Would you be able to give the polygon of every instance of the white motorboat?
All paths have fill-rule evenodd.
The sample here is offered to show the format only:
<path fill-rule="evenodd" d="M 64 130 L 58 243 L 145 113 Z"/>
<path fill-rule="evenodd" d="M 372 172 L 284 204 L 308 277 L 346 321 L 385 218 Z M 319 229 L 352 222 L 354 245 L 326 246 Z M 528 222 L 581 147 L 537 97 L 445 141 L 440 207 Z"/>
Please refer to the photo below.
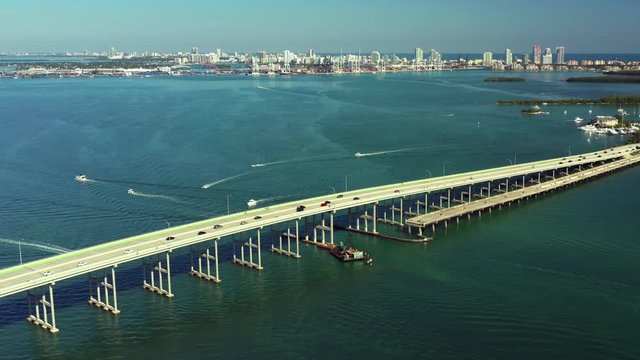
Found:
<path fill-rule="evenodd" d="M 356 153 L 355 154 L 356 157 L 361 157 L 365 156 L 365 154 L 358 152 Z"/>
<path fill-rule="evenodd" d="M 247 206 L 250 207 L 255 207 L 257 205 L 257 201 L 253 199 L 251 199 L 247 202 Z"/>
<path fill-rule="evenodd" d="M 577 123 L 581 122 L 585 119 L 578 117 L 577 117 L 573 120 Z"/>
<path fill-rule="evenodd" d="M 128 189 L 127 193 L 131 195 L 135 195 L 135 191 L 134 190 L 130 188 L 131 189 Z"/>
<path fill-rule="evenodd" d="M 87 182 L 88 180 L 88 178 L 83 174 L 78 174 L 80 175 L 76 175 L 74 179 L 77 181 L 82 182 Z"/>

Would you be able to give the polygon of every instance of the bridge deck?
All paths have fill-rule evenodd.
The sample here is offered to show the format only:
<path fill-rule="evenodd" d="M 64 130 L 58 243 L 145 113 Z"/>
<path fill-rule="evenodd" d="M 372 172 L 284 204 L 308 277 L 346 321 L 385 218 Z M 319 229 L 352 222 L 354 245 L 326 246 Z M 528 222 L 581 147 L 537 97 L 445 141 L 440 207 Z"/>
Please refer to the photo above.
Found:
<path fill-rule="evenodd" d="M 593 168 L 589 168 L 580 172 L 526 187 L 506 192 L 502 192 L 497 195 L 443 209 L 439 211 L 433 212 L 407 219 L 406 223 L 411 226 L 420 227 L 425 227 L 486 209 L 509 203 L 566 186 L 577 183 L 602 174 L 620 169 L 640 162 L 640 156 L 635 156 L 615 161 L 604 165 Z"/>
<path fill-rule="evenodd" d="M 637 149 L 635 145 L 628 145 L 597 152 L 483 170 L 349 191 L 341 194 L 327 195 L 289 202 L 273 206 L 218 217 L 114 241 L 50 257 L 0 270 L 0 297 L 6 296 L 122 263 L 144 258 L 182 247 L 272 225 L 297 220 L 314 214 L 324 214 L 391 199 L 449 189 L 462 186 L 557 169 L 600 161 L 606 161 L 629 157 Z M 300 213 L 295 210 L 298 205 L 303 205 L 307 208 Z M 319 206 L 324 200 L 331 200 L 331 206 Z M 196 235 L 200 231 L 206 231 L 206 235 Z M 166 241 L 167 236 L 172 236 L 174 240 Z M 214 225 L 223 225 L 215 230 Z"/>

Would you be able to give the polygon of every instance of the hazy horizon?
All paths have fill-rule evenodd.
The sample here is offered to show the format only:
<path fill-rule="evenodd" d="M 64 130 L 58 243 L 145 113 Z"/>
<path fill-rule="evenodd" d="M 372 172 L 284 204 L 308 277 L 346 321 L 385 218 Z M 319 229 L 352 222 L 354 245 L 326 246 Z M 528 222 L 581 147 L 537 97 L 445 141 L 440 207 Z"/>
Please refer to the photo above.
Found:
<path fill-rule="evenodd" d="M 640 3 L 629 0 L 616 0 L 609 2 L 588 4 L 574 0 L 559 2 L 544 0 L 533 3 L 514 3 L 503 0 L 496 0 L 490 6 L 469 0 L 431 4 L 414 0 L 402 0 L 392 3 L 376 0 L 370 1 L 366 5 L 330 0 L 320 3 L 302 3 L 291 0 L 283 0 L 275 4 L 249 0 L 241 5 L 194 0 L 178 4 L 164 0 L 113 0 L 108 3 L 83 2 L 74 0 L 62 0 L 54 3 L 46 0 L 26 0 L 4 4 L 0 12 L 0 52 L 26 52 L 105 51 L 113 47 L 121 51 L 151 51 L 164 52 L 189 51 L 193 45 L 207 51 L 214 51 L 217 47 L 230 52 L 280 51 L 287 49 L 298 52 L 314 49 L 322 53 L 369 51 L 375 50 L 386 53 L 410 53 L 416 47 L 437 49 L 443 53 L 481 53 L 485 51 L 500 52 L 509 47 L 515 53 L 530 52 L 534 43 L 553 49 L 557 46 L 565 46 L 568 53 L 638 53 L 635 24 Z"/>

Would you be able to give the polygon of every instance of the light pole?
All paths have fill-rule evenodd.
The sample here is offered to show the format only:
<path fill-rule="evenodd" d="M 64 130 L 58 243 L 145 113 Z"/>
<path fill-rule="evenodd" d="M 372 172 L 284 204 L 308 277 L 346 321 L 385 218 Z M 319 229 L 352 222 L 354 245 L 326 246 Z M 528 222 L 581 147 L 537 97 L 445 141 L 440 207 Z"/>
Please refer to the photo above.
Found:
<path fill-rule="evenodd" d="M 514 164 L 517 164 L 517 153 L 514 153 Z"/>
<path fill-rule="evenodd" d="M 232 197 L 231 193 L 230 195 L 229 193 L 226 197 L 227 203 L 227 213 L 229 216 L 230 212 L 230 197 Z"/>
<path fill-rule="evenodd" d="M 170 223 L 166 220 L 163 219 L 166 224 L 167 224 L 167 228 L 170 228 Z"/>
<path fill-rule="evenodd" d="M 513 161 L 512 163 L 511 159 L 507 158 L 507 159 L 510 163 L 511 167 L 513 165 Z"/>
<path fill-rule="evenodd" d="M 430 170 L 429 169 L 425 169 L 427 170 L 425 171 L 429 173 L 429 178 L 433 177 L 432 176 L 432 174 Z"/>
<path fill-rule="evenodd" d="M 346 174 L 345 177 L 345 192 L 349 191 L 348 190 L 348 177 L 352 174 Z"/>
<path fill-rule="evenodd" d="M 327 186 L 333 190 L 333 194 L 337 193 L 336 192 L 336 190 L 333 186 L 329 185 Z"/>
<path fill-rule="evenodd" d="M 21 247 L 21 241 L 18 241 L 19 251 L 19 257 L 20 263 L 22 266 L 23 262 Z"/>
<path fill-rule="evenodd" d="M 446 166 L 445 167 L 446 163 L 450 163 L 450 161 L 445 160 L 442 165 L 444 166 L 442 166 L 443 172 L 443 176 L 445 176 Z"/>

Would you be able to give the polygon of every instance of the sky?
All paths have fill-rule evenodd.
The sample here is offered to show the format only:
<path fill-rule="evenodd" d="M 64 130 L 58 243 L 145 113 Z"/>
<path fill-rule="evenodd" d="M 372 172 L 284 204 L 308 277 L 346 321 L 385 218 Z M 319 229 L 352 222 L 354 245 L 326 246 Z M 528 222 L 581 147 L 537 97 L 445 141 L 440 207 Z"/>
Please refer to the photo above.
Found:
<path fill-rule="evenodd" d="M 517 53 L 530 52 L 533 45 L 538 43 L 545 47 L 565 46 L 568 53 L 640 53 L 640 40 L 637 36 L 640 17 L 640 0 L 545 0 L 525 1 L 503 0 L 289 0 L 106 0 L 0 0 L 0 52 L 24 52 L 105 51 L 113 47 L 121 51 L 188 51 L 195 45 L 205 52 L 220 48 L 228 52 L 282 51 L 286 49 L 298 52 L 314 49 L 318 52 L 367 52 L 376 50 L 387 53 L 411 53 L 416 46 L 426 49 L 434 48 L 444 53 L 479 53 L 485 51 L 503 52 L 506 47 Z"/>

